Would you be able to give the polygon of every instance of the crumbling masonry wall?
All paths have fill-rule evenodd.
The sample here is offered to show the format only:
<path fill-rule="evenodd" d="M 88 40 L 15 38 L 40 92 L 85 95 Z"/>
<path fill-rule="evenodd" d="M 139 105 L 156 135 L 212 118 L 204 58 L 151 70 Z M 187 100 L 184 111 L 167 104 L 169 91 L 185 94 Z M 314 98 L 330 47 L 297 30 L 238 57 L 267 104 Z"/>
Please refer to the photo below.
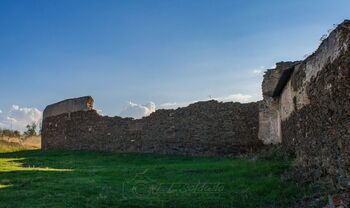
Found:
<path fill-rule="evenodd" d="M 292 67 L 290 78 L 286 82 L 281 93 L 275 95 L 264 99 L 263 103 L 267 103 L 272 99 L 276 102 L 272 105 L 267 105 L 266 109 L 277 109 L 279 116 L 281 138 L 274 143 L 281 142 L 285 149 L 295 153 L 297 158 L 296 163 L 296 176 L 299 181 L 310 181 L 324 177 L 330 179 L 336 188 L 350 188 L 350 21 L 345 21 L 331 32 L 328 38 L 324 40 L 314 54 Z M 269 136 L 260 138 L 266 143 Z M 265 131 L 264 126 L 260 126 L 260 131 Z M 268 82 L 269 76 L 266 76 L 264 81 Z M 274 136 L 269 138 L 273 140 Z"/>
<path fill-rule="evenodd" d="M 276 64 L 276 68 L 267 70 L 264 75 L 264 78 L 262 83 L 262 87 L 263 101 L 260 102 L 259 113 L 259 138 L 266 144 L 276 144 L 281 143 L 282 139 L 281 130 L 281 122 L 280 99 L 275 96 L 275 90 L 277 87 L 283 73 L 287 69 L 300 62 L 280 62 Z"/>
<path fill-rule="evenodd" d="M 93 150 L 127 152 L 139 152 L 169 154 L 194 155 L 234 155 L 254 151 L 263 145 L 258 138 L 258 103 L 250 103 L 246 104 L 234 103 L 220 103 L 216 101 L 207 101 L 192 104 L 187 107 L 181 108 L 174 110 L 158 110 L 147 117 L 135 120 L 130 118 L 110 117 L 100 115 L 93 110 L 71 112 L 45 118 L 43 122 L 42 145 L 42 150 Z"/>
<path fill-rule="evenodd" d="M 299 174 L 300 180 L 313 180 L 322 177 L 330 177 L 334 185 L 340 188 L 350 188 L 350 180 L 350 21 L 346 21 L 335 29 L 315 53 L 303 62 L 291 78 L 291 85 L 296 94 L 296 110 L 289 115 L 282 123 L 282 130 L 283 144 L 297 154 Z"/>

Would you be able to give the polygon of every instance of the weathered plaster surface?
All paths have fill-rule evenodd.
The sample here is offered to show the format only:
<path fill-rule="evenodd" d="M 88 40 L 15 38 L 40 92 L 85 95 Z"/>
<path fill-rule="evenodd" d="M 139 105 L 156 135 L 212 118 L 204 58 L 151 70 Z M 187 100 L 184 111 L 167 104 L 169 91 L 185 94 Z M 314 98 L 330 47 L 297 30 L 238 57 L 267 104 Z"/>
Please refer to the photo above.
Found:
<path fill-rule="evenodd" d="M 276 144 L 281 142 L 281 136 L 280 119 L 279 104 L 279 100 L 277 99 L 278 100 L 271 98 L 266 98 L 261 103 L 259 107 L 259 132 L 258 137 L 262 140 L 264 144 Z"/>
<path fill-rule="evenodd" d="M 69 99 L 50 105 L 46 107 L 43 113 L 43 119 L 47 118 L 48 117 L 54 116 L 66 113 L 69 113 L 81 111 L 85 111 L 92 110 L 93 108 L 93 104 L 94 100 L 91 96 L 88 96 L 84 97 L 77 98 L 71 99 Z"/>

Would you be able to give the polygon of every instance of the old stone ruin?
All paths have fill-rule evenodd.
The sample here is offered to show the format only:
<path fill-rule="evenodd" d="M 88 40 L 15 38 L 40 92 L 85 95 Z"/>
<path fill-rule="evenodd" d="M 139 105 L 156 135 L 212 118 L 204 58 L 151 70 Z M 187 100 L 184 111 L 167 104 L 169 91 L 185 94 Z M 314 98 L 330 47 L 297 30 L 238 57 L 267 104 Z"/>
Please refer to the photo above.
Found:
<path fill-rule="evenodd" d="M 276 68 L 268 70 L 265 74 L 262 85 L 263 101 L 244 104 L 236 103 L 222 103 L 215 101 L 197 102 L 186 107 L 173 110 L 158 110 L 147 117 L 140 119 L 100 116 L 93 108 L 93 99 L 89 97 L 67 100 L 48 106 L 44 112 L 42 139 L 42 150 L 96 150 L 126 152 L 149 152 L 167 154 L 200 155 L 234 155 L 254 151 L 267 144 L 279 144 L 287 151 L 294 152 L 296 156 L 296 165 L 301 181 L 312 180 L 325 176 L 329 177 L 338 188 L 343 189 L 350 188 L 350 35 L 350 21 L 348 20 L 337 26 L 321 44 L 317 50 L 303 61 L 277 63 Z"/>
<path fill-rule="evenodd" d="M 295 62 L 284 62 L 278 63 L 275 69 L 269 70 L 265 73 L 262 86 L 264 99 L 261 104 L 259 112 L 259 138 L 266 144 L 274 144 L 281 143 L 284 148 L 296 154 L 296 164 L 300 180 L 313 180 L 323 177 L 330 177 L 334 185 L 342 189 L 350 188 L 350 21 L 348 20 L 337 26 L 321 44 L 317 50 L 303 61 Z"/>
<path fill-rule="evenodd" d="M 241 104 L 239 103 L 220 103 L 216 101 L 199 102 L 192 104 L 187 107 L 174 110 L 158 110 L 147 117 L 140 119 L 102 116 L 92 109 L 93 100 L 90 96 L 80 98 L 67 100 L 47 107 L 44 112 L 44 116 L 42 138 L 42 146 L 43 150 L 56 149 L 81 150 L 95 150 L 129 152 L 143 152 L 169 154 L 198 155 L 233 155 L 253 151 L 257 149 L 262 145 L 261 141 L 257 139 L 258 133 L 258 111 L 259 107 L 258 103 Z M 77 111 L 70 109 L 80 109 Z"/>

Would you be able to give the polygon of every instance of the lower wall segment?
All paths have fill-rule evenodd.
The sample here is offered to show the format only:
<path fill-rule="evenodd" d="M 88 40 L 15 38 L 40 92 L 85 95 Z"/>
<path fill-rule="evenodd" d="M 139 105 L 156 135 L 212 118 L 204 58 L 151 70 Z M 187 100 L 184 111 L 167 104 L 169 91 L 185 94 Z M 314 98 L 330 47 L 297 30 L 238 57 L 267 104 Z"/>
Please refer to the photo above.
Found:
<path fill-rule="evenodd" d="M 111 117 L 101 116 L 93 110 L 68 113 L 46 118 L 43 122 L 42 145 L 42 150 L 90 150 L 107 151 L 130 152 L 139 152 L 169 154 L 194 155 L 235 155 L 257 150 L 262 144 L 258 137 L 258 109 L 259 103 L 250 103 L 246 104 L 234 103 L 220 103 L 216 101 L 209 101 L 205 102 L 198 102 L 187 107 L 174 110 L 158 110 L 149 116 L 142 119 L 134 120 L 130 118 Z"/>
<path fill-rule="evenodd" d="M 289 118 L 282 122 L 282 131 L 283 145 L 288 149 L 296 153 L 297 159 L 296 163 L 297 167 L 297 176 L 299 180 L 310 181 L 324 177 L 330 179 L 334 185 L 341 189 L 346 188 L 350 188 L 350 50 L 347 50 L 321 70 L 316 77 L 312 78 L 307 88 L 307 94 L 311 103 L 297 110 L 291 114 Z"/>

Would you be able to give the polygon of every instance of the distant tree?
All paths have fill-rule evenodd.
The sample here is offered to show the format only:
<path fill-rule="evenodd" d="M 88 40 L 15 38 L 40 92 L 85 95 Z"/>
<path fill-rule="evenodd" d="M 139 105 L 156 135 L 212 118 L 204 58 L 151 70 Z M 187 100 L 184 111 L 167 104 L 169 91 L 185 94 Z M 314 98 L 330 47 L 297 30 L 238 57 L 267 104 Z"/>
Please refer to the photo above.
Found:
<path fill-rule="evenodd" d="M 10 137 L 20 137 L 21 135 L 21 133 L 19 131 L 15 130 L 4 129 L 0 129 L 0 136 L 3 137 L 3 136 Z"/>
<path fill-rule="evenodd" d="M 21 135 L 21 133 L 19 131 L 15 130 L 14 132 L 13 130 L 13 135 L 16 137 L 20 137 Z"/>
<path fill-rule="evenodd" d="M 39 130 L 38 134 L 41 135 L 42 133 L 42 122 L 40 122 L 39 126 Z"/>
<path fill-rule="evenodd" d="M 37 124 L 33 122 L 33 123 L 29 125 L 29 124 L 26 126 L 27 130 L 23 133 L 27 136 L 36 136 L 37 134 L 36 130 L 37 126 Z"/>

